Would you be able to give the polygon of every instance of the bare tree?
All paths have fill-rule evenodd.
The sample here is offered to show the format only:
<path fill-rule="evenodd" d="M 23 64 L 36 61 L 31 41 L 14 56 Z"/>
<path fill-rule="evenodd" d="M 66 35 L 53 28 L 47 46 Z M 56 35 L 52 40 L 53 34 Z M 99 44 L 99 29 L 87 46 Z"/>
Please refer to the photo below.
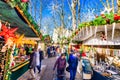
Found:
<path fill-rule="evenodd" d="M 120 13 L 120 0 L 117 0 L 117 3 L 118 9 L 117 13 Z"/>
<path fill-rule="evenodd" d="M 76 12 L 77 2 L 79 1 L 75 0 L 72 0 L 71 11 L 72 9 L 72 22 L 73 30 L 75 30 L 77 26 L 77 25 L 76 22 L 77 24 L 76 16 Z"/>
<path fill-rule="evenodd" d="M 80 8 L 81 10 L 80 5 L 80 0 L 78 0 L 78 24 L 80 24 Z"/>

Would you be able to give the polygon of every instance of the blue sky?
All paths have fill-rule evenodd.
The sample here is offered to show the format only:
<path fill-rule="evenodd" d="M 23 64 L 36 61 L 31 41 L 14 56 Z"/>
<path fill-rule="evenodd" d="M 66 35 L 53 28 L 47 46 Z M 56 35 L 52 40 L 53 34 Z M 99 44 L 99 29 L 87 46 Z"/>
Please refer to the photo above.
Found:
<path fill-rule="evenodd" d="M 100 0 L 80 0 L 81 8 L 81 17 L 80 17 L 82 22 L 89 21 L 95 18 L 95 15 L 100 15 L 101 11 L 105 10 L 104 9 L 104 8 L 101 2 L 100 1 Z M 53 14 L 51 14 L 51 12 L 50 8 L 51 8 L 53 4 L 56 4 L 56 1 L 58 5 L 62 5 L 61 1 L 63 0 L 42 0 L 43 9 L 42 12 L 42 28 L 45 32 L 44 26 L 46 26 L 46 23 L 49 24 L 49 27 L 46 29 L 50 28 L 49 31 L 52 31 L 47 33 L 52 34 L 53 30 L 55 26 L 53 22 Z M 66 0 L 64 0 L 64 11 L 65 17 L 64 21 L 68 24 L 66 26 L 70 28 L 71 28 L 71 20 L 68 20 L 68 17 L 71 16 L 71 12 L 69 7 L 68 4 L 67 0 Z M 37 9 L 38 8 L 37 12 L 36 16 L 37 14 L 37 22 L 40 22 L 38 21 L 39 19 L 39 11 L 40 3 L 39 1 L 41 0 L 32 0 L 32 4 L 36 4 Z M 59 28 L 60 25 L 60 18 L 57 13 L 55 16 L 56 17 L 55 19 L 58 25 Z M 116 1 L 118 0 L 114 0 L 115 4 L 114 2 L 115 9 L 117 5 L 116 6 Z M 107 0 L 102 0 L 103 1 L 105 5 L 107 5 L 105 1 Z M 33 11 L 32 17 L 33 16 L 35 15 L 34 10 Z M 112 0 L 109 0 L 110 3 Z M 68 1 L 72 1 L 70 0 L 68 0 Z M 34 2 L 37 1 L 37 3 Z M 33 5 L 32 7 L 34 7 Z"/>

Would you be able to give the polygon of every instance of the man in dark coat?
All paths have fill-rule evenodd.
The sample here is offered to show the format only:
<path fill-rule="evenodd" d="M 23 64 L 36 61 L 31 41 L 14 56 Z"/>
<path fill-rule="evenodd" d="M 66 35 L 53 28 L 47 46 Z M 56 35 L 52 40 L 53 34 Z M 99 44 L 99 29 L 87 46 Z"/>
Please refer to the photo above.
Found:
<path fill-rule="evenodd" d="M 32 54 L 31 52 L 30 57 L 29 62 L 30 60 L 29 65 L 30 66 L 28 66 L 30 70 L 30 73 L 34 79 L 35 77 L 35 72 L 34 72 L 36 65 L 36 60 L 35 49 L 32 49 Z"/>
<path fill-rule="evenodd" d="M 70 80 L 75 80 L 76 72 L 77 72 L 78 60 L 77 55 L 73 52 L 71 52 L 71 55 L 70 53 L 68 61 L 70 72 Z"/>

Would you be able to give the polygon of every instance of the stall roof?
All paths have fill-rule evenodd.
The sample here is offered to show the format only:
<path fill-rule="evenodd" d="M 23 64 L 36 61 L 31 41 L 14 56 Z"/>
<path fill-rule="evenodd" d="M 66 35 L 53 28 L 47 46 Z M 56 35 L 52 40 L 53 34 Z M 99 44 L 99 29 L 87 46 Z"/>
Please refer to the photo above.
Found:
<path fill-rule="evenodd" d="M 37 37 L 37 36 L 34 32 L 22 18 L 21 16 L 20 18 L 20 15 L 15 9 L 10 7 L 9 5 L 4 2 L 0 1 L 0 20 L 2 20 L 6 22 L 10 23 L 10 27 L 15 28 L 13 27 L 18 27 L 17 33 L 18 31 L 19 34 L 23 34 L 27 37 Z"/>

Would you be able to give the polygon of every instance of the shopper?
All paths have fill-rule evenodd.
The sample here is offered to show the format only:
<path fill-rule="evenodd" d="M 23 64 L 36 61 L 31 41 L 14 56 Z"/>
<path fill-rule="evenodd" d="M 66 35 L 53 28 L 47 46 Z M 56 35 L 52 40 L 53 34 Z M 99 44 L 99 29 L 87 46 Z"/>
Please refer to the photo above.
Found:
<path fill-rule="evenodd" d="M 77 54 L 76 56 L 75 52 L 71 51 L 70 55 L 69 56 L 68 62 L 70 71 L 70 80 L 75 80 L 76 73 L 77 71 L 78 61 Z"/>
<path fill-rule="evenodd" d="M 39 51 L 36 46 L 35 50 L 35 54 L 36 64 L 36 68 L 38 69 L 38 73 L 40 73 L 41 69 L 41 62 L 40 64 L 41 60 Z M 34 69 L 34 70 L 36 74 L 36 69 Z"/>
<path fill-rule="evenodd" d="M 47 49 L 48 58 L 52 57 L 51 56 L 50 51 L 50 46 L 48 46 Z"/>
<path fill-rule="evenodd" d="M 31 75 L 33 76 L 31 77 L 35 79 L 35 72 L 34 72 L 36 65 L 36 60 L 35 49 L 32 49 L 31 51 L 30 58 L 29 67 L 30 71 L 29 69 Z"/>
<path fill-rule="evenodd" d="M 58 79 L 56 80 L 63 80 L 63 77 L 66 66 L 66 63 L 65 54 L 61 54 L 61 55 L 56 61 L 53 69 L 55 72 L 56 65 L 57 67 L 57 77 Z"/>
<path fill-rule="evenodd" d="M 37 73 L 40 73 L 41 69 L 41 65 L 42 61 L 44 58 L 43 54 L 44 56 L 42 49 L 41 51 L 40 47 L 36 53 L 37 56 L 36 57 L 37 65 L 36 66 L 39 72 Z"/>

